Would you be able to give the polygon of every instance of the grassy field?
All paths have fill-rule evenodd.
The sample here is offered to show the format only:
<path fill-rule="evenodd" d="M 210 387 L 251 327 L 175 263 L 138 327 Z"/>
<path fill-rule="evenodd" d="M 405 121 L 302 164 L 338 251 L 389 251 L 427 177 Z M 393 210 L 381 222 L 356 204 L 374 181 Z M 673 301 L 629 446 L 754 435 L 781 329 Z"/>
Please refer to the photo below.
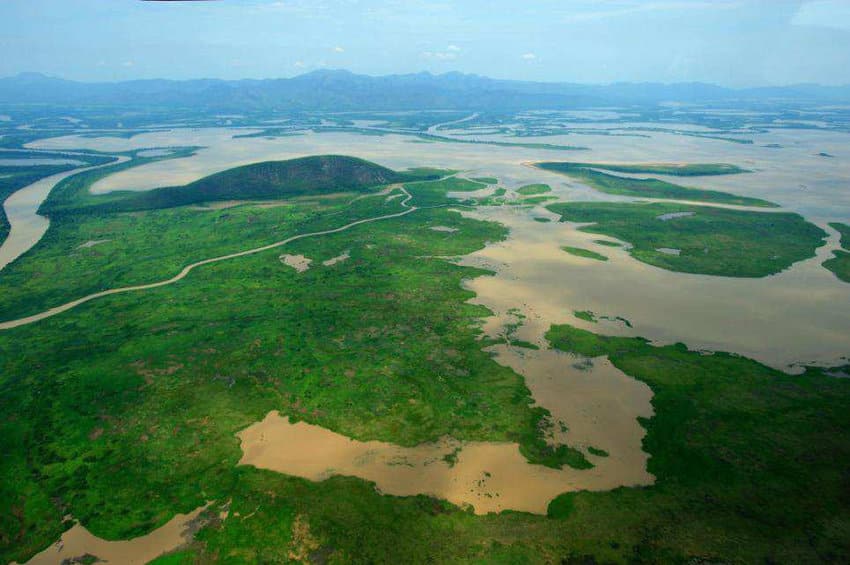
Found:
<path fill-rule="evenodd" d="M 586 258 L 593 259 L 601 261 L 606 261 L 609 259 L 603 255 L 593 251 L 583 248 L 568 246 L 562 246 L 561 249 L 570 254 L 581 257 Z"/>
<path fill-rule="evenodd" d="M 776 204 L 761 199 L 740 196 L 724 192 L 686 187 L 653 178 L 631 178 L 608 174 L 597 169 L 602 169 L 621 172 L 650 172 L 670 174 L 669 170 L 676 170 L 680 176 L 694 176 L 694 174 L 687 175 L 684 171 L 691 170 L 703 171 L 710 170 L 724 170 L 728 167 L 734 169 L 729 172 L 703 173 L 700 174 L 726 174 L 744 172 L 730 165 L 688 165 L 680 167 L 638 165 L 597 165 L 586 163 L 556 162 L 542 162 L 534 164 L 539 168 L 564 174 L 576 179 L 601 192 L 625 196 L 648 198 L 685 200 L 747 206 L 776 207 Z"/>
<path fill-rule="evenodd" d="M 666 203 L 600 203 L 579 202 L 551 204 L 547 209 L 561 215 L 563 221 L 592 223 L 581 230 L 606 235 L 628 242 L 633 246 L 628 252 L 636 259 L 671 271 L 735 277 L 762 277 L 782 271 L 798 261 L 812 257 L 826 235 L 824 231 L 794 213 L 764 213 L 703 206 Z M 674 217 L 664 215 L 686 213 L 693 215 Z M 678 255 L 663 252 L 664 249 L 679 251 Z M 659 216 L 669 217 L 663 221 Z"/>
<path fill-rule="evenodd" d="M 850 559 L 850 478 L 844 470 L 850 463 L 850 413 L 845 409 L 850 397 L 850 381 L 830 377 L 813 368 L 801 376 L 790 376 L 743 357 L 721 353 L 707 354 L 689 350 L 680 344 L 656 348 L 640 338 L 605 337 L 568 326 L 554 326 L 546 335 L 555 348 L 590 357 L 606 355 L 617 368 L 652 387 L 655 417 L 643 423 L 647 430 L 644 447 L 650 453 L 649 468 L 659 482 L 650 488 L 564 495 L 550 505 L 550 515 L 587 532 L 598 530 L 603 522 L 610 530 L 611 547 L 633 544 L 626 558 L 634 561 L 671 562 L 691 560 L 701 562 L 842 562 Z M 601 557 L 604 550 L 590 549 L 598 542 L 598 531 L 581 537 L 582 552 Z"/>
<path fill-rule="evenodd" d="M 844 250 L 837 250 L 833 252 L 834 257 L 824 262 L 823 266 L 834 273 L 840 279 L 846 282 L 850 282 L 850 225 L 838 223 L 831 223 L 830 226 L 837 230 L 841 235 L 841 245 Z"/>

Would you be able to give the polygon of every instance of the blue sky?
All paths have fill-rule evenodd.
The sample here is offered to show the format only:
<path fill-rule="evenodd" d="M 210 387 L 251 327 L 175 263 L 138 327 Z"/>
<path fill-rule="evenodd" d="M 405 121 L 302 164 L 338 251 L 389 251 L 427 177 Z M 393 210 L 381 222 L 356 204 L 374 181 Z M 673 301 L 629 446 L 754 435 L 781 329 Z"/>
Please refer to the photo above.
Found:
<path fill-rule="evenodd" d="M 222 0 L 207 2 L 143 2 L 136 0 L 1 0 L 0 5 L 0 77 L 30 70 L 80 80 L 118 80 L 138 78 L 253 78 L 286 77 L 321 68 L 342 68 L 365 74 L 462 71 L 503 78 L 594 83 L 625 81 L 703 81 L 735 86 L 820 82 L 826 84 L 850 84 L 850 0 L 454 0 Z"/>

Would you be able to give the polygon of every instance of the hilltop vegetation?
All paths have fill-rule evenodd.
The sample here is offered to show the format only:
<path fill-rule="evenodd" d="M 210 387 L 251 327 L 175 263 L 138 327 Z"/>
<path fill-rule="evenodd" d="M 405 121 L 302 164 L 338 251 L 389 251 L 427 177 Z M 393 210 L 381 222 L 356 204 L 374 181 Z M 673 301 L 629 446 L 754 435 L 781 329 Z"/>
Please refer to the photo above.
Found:
<path fill-rule="evenodd" d="M 57 189 L 57 195 L 44 206 L 46 212 L 62 212 L 70 209 L 101 213 L 159 209 L 209 202 L 232 200 L 275 200 L 307 195 L 316 195 L 345 192 L 365 193 L 380 186 L 423 178 L 438 178 L 436 174 L 429 172 L 397 172 L 368 161 L 352 157 L 335 155 L 321 155 L 282 161 L 269 161 L 237 167 L 197 180 L 184 186 L 159 188 L 141 192 L 115 192 L 99 197 L 85 194 L 92 183 L 99 175 L 78 179 L 73 183 Z"/>
<path fill-rule="evenodd" d="M 797 214 L 754 212 L 704 206 L 667 203 L 605 203 L 576 202 L 551 204 L 546 208 L 562 216 L 560 220 L 592 224 L 579 228 L 583 231 L 607 235 L 632 244 L 629 253 L 638 260 L 672 271 L 734 277 L 762 277 L 782 271 L 798 261 L 814 256 L 816 248 L 821 245 L 826 233 Z"/>
<path fill-rule="evenodd" d="M 562 162 L 539 162 L 534 165 L 542 169 L 568 175 L 602 192 L 625 196 L 649 198 L 687 200 L 746 206 L 776 207 L 776 204 L 761 199 L 739 196 L 719 191 L 686 187 L 653 178 L 632 178 L 608 174 L 597 169 L 628 173 L 637 173 L 650 172 L 658 174 L 676 174 L 683 176 L 730 174 L 747 172 L 732 165 L 712 164 L 697 164 L 677 166 L 665 165 L 620 165 Z"/>

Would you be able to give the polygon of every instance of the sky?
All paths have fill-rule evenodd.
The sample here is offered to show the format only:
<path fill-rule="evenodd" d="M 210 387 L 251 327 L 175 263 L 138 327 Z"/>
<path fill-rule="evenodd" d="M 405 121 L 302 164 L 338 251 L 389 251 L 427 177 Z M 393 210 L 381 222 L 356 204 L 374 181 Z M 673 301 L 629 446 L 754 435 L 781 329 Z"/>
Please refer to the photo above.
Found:
<path fill-rule="evenodd" d="M 236 0 L 147 2 L 139 0 L 1 0 L 0 5 L 0 77 L 33 71 L 81 81 L 110 81 L 143 78 L 284 78 L 323 68 L 344 69 L 369 75 L 458 71 L 500 78 L 581 83 L 701 81 L 736 87 L 801 83 L 850 84 L 850 0 Z"/>

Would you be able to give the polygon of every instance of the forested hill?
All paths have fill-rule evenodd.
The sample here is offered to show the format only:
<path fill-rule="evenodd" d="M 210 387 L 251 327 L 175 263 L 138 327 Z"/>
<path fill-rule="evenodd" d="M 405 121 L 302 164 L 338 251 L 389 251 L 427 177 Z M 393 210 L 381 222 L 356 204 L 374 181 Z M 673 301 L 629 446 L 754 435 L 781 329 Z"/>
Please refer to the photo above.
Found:
<path fill-rule="evenodd" d="M 399 172 L 359 158 L 339 155 L 318 155 L 282 161 L 268 161 L 236 167 L 203 178 L 183 186 L 163 187 L 141 192 L 115 192 L 100 196 L 89 195 L 87 182 L 72 183 L 68 189 L 62 189 L 42 208 L 42 212 L 51 215 L 74 213 L 75 211 L 106 212 L 159 209 L 208 202 L 232 200 L 271 200 L 345 192 L 366 193 L 392 183 L 439 178 L 440 172 L 425 170 Z"/>

